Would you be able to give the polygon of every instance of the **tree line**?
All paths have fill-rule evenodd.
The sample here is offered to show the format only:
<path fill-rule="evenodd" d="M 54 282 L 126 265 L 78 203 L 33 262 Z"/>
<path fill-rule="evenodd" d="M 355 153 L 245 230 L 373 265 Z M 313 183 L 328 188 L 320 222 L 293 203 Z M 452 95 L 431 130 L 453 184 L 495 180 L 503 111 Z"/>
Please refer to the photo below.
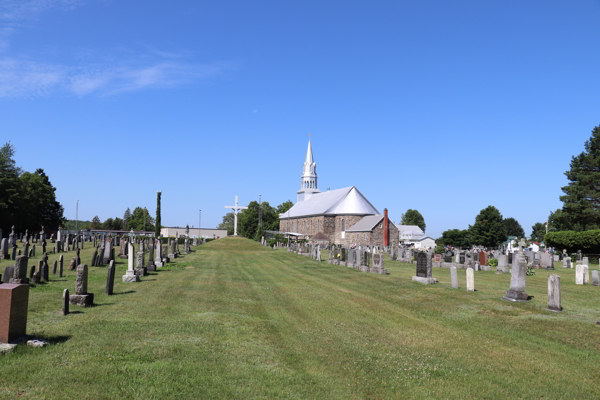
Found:
<path fill-rule="evenodd" d="M 52 229 L 57 229 L 65 221 L 63 207 L 56 199 L 56 189 L 52 184 L 43 169 L 39 168 L 33 172 L 26 172 L 17 166 L 15 159 L 15 148 L 9 141 L 0 148 L 0 227 L 3 231 L 5 237 L 11 232 L 11 228 L 14 224 L 16 232 L 23 232 L 27 229 L 31 233 L 40 231 L 42 226 Z"/>
<path fill-rule="evenodd" d="M 279 231 L 279 215 L 288 211 L 293 205 L 292 201 L 288 200 L 275 207 L 272 206 L 267 202 L 258 203 L 257 201 L 253 201 L 248 204 L 248 208 L 241 211 L 238 215 L 238 223 L 237 230 L 238 234 L 250 239 L 259 240 L 263 236 L 265 231 Z M 223 222 L 217 225 L 217 229 L 227 229 L 227 235 L 233 235 L 234 231 L 234 212 L 228 212 L 223 218 Z"/>

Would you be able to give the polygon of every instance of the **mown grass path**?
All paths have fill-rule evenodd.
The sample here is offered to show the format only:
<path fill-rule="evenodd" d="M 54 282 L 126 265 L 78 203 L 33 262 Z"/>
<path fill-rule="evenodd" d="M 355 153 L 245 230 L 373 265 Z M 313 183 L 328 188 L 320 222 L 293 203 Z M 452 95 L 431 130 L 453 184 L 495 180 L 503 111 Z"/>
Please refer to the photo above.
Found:
<path fill-rule="evenodd" d="M 535 298 L 527 303 L 508 303 L 500 299 L 508 287 L 509 276 L 486 272 L 476 273 L 476 292 L 466 292 L 461 270 L 461 290 L 451 290 L 447 269 L 433 269 L 440 283 L 427 286 L 411 282 L 415 265 L 385 261 L 391 275 L 381 276 L 315 262 L 283 250 L 272 250 L 238 237 L 211 242 L 135 285 L 119 282 L 127 266 L 121 261 L 116 276 L 115 296 L 103 296 L 106 268 L 90 268 L 89 292 L 95 292 L 97 306 L 63 317 L 59 315 L 62 288 L 75 289 L 75 272 L 31 289 L 28 332 L 54 342 L 43 350 L 19 346 L 15 352 L 0 357 L 0 398 L 57 398 L 108 399 L 112 398 L 177 399 L 378 399 L 399 398 L 598 399 L 600 392 L 600 329 L 594 322 L 600 319 L 600 287 L 574 286 L 574 270 L 556 269 L 561 278 L 564 311 L 561 315 L 543 311 L 547 303 L 547 271 L 538 271 L 536 276 L 528 278 L 527 292 Z M 90 265 L 91 249 L 82 252 L 82 261 Z"/>

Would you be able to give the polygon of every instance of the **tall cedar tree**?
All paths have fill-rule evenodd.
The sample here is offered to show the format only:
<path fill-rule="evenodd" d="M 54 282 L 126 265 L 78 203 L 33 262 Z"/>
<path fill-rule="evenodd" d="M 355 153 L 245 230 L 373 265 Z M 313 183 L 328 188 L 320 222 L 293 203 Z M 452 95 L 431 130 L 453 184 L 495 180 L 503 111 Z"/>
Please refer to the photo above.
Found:
<path fill-rule="evenodd" d="M 573 156 L 570 165 L 570 170 L 565 172 L 569 181 L 568 185 L 561 189 L 566 194 L 559 199 L 563 202 L 563 213 L 555 217 L 562 217 L 564 223 L 566 219 L 570 220 L 570 229 L 580 231 L 600 228 L 600 126 L 596 126 L 592 131 L 592 136 L 584 143 L 584 151 L 577 156 Z"/>
<path fill-rule="evenodd" d="M 406 213 L 402 213 L 400 225 L 415 225 L 419 227 L 425 233 L 426 227 L 425 220 L 421 213 L 417 210 L 407 209 Z"/>
<path fill-rule="evenodd" d="M 482 245 L 488 247 L 495 247 L 507 240 L 506 228 L 501 214 L 498 209 L 493 206 L 489 206 L 481 211 L 476 217 L 474 225 L 469 225 L 469 240 L 471 244 L 478 245 Z"/>
<path fill-rule="evenodd" d="M 161 221 L 161 192 L 157 192 L 157 205 L 156 209 L 155 230 L 155 234 L 156 238 L 160 237 Z"/>

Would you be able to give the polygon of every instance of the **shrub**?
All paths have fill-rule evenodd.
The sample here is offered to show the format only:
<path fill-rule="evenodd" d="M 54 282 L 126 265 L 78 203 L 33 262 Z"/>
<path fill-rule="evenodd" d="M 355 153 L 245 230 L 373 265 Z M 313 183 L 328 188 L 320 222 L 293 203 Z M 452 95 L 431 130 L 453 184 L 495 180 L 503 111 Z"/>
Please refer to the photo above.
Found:
<path fill-rule="evenodd" d="M 569 252 L 575 252 L 579 250 L 590 253 L 596 253 L 600 252 L 600 230 L 579 231 L 570 231 L 548 232 L 545 236 L 545 242 L 546 246 L 553 247 L 561 250 L 565 249 Z"/>
<path fill-rule="evenodd" d="M 498 265 L 498 259 L 492 258 L 491 257 L 488 261 L 488 266 L 497 267 Z"/>

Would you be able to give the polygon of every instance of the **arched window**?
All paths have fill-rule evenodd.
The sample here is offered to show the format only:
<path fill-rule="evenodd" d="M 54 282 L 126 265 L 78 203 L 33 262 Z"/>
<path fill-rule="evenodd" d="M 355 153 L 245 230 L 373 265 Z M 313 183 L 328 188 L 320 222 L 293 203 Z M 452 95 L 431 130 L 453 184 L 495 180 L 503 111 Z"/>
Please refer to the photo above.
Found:
<path fill-rule="evenodd" d="M 341 221 L 341 231 L 345 231 L 345 222 L 343 218 Z"/>

